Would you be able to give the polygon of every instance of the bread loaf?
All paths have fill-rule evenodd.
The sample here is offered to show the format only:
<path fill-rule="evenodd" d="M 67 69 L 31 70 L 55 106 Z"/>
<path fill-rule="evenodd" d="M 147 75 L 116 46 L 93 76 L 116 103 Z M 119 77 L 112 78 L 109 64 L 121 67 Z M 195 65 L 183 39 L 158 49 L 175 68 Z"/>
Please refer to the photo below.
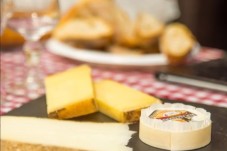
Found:
<path fill-rule="evenodd" d="M 96 17 L 91 17 L 89 18 L 79 18 L 74 20 L 70 20 L 66 22 L 55 30 L 53 34 L 54 38 L 61 40 L 61 41 L 70 42 L 77 46 L 81 47 L 92 48 L 103 48 L 108 45 L 111 41 L 111 37 L 113 33 L 112 29 L 107 23 L 100 19 Z"/>
<path fill-rule="evenodd" d="M 140 39 L 140 47 L 145 48 L 152 48 L 153 46 L 158 44 L 160 36 L 161 36 L 164 30 L 164 24 L 156 18 L 150 14 L 146 13 L 140 13 L 137 18 L 135 22 L 135 30 L 136 34 Z M 152 50 L 154 49 L 149 49 Z M 154 51 L 149 51 L 152 52 Z"/>
<path fill-rule="evenodd" d="M 193 47 L 195 46 L 196 42 L 195 38 L 192 33 L 185 25 L 178 23 L 174 23 L 169 25 L 165 28 L 165 29 L 163 34 L 160 40 L 160 50 L 166 55 L 168 59 L 171 64 L 180 64 L 184 62 L 192 50 Z"/>
<path fill-rule="evenodd" d="M 113 33 L 113 29 L 110 22 L 111 17 L 112 13 L 110 13 L 112 6 L 112 1 L 110 0 L 81 0 L 71 8 L 69 10 L 63 17 L 60 21 L 55 30 L 54 29 L 53 37 L 59 40 L 66 42 L 70 42 L 70 44 L 81 47 L 99 49 L 103 49 L 108 45 L 109 45 L 112 39 Z"/>
<path fill-rule="evenodd" d="M 136 19 L 130 18 L 128 14 L 125 10 L 121 9 L 114 0 L 81 0 L 73 6 L 63 17 L 54 32 L 53 37 L 77 47 L 102 50 L 106 51 L 113 46 L 118 46 L 124 48 L 113 52 L 120 54 L 124 54 L 128 51 L 124 51 L 127 48 L 133 51 L 132 54 L 137 54 L 137 50 L 142 50 L 142 53 L 155 53 L 159 52 L 157 48 L 158 48 L 158 44 L 159 38 L 163 31 L 164 24 L 157 19 L 151 15 L 147 13 L 142 13 L 138 15 Z"/>

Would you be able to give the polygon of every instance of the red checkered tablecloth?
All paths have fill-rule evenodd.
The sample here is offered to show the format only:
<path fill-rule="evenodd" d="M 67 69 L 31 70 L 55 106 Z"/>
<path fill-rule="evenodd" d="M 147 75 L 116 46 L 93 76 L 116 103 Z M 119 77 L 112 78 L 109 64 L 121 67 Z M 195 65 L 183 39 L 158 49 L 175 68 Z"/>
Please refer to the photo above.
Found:
<path fill-rule="evenodd" d="M 179 100 L 180 103 L 185 101 L 199 103 L 216 106 L 225 107 L 227 108 L 227 94 L 210 90 L 184 86 L 157 81 L 156 81 L 152 72 L 139 71 L 133 70 L 129 70 L 111 69 L 103 67 L 92 67 L 92 75 L 94 80 L 107 79 L 111 79 L 119 82 L 141 91 L 160 98 L 175 100 Z M 21 75 L 23 75 L 25 70 L 24 59 L 22 51 L 20 49 L 18 50 L 1 52 L 1 74 L 6 75 L 13 82 L 20 80 Z M 41 68 L 45 75 L 44 76 L 56 73 L 81 64 L 81 62 L 79 62 L 51 54 L 46 49 L 43 53 L 41 61 Z M 1 97 L 5 99 L 4 103 L 1 103 L 0 110 L 0 115 L 4 114 L 12 110 L 21 106 L 26 103 L 32 100 L 25 95 L 20 97 L 5 93 L 4 85 L 5 80 L 1 77 Z M 220 57 L 223 54 L 222 51 L 214 49 L 203 48 L 199 55 L 197 56 L 197 60 L 201 61 L 208 60 Z M 37 92 L 39 96 L 43 95 L 45 92 L 45 90 L 41 90 Z"/>

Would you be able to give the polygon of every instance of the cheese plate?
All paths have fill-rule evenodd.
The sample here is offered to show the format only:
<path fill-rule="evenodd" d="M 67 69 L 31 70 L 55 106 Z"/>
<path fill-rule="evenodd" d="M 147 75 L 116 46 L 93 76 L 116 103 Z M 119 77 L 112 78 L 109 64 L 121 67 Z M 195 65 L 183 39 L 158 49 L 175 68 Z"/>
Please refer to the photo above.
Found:
<path fill-rule="evenodd" d="M 225 122 L 227 119 L 227 112 L 226 108 L 217 107 L 204 105 L 203 104 L 199 104 L 184 102 L 184 104 L 187 104 L 203 108 L 210 112 L 211 112 L 212 126 L 212 136 L 210 144 L 202 148 L 196 150 L 199 151 L 211 151 L 216 150 L 221 151 L 225 151 L 227 147 L 226 140 L 227 142 L 227 123 Z M 10 112 L 5 115 L 18 116 L 42 117 L 47 117 L 46 106 L 46 96 L 43 96 L 26 104 L 21 107 Z M 135 124 L 130 124 L 130 130 L 136 131 L 137 132 L 133 135 L 128 144 L 129 147 L 133 148 L 134 151 L 162 151 L 162 149 L 155 148 L 148 145 L 147 145 L 140 140 L 138 135 L 139 125 L 138 123 L 133 123 Z M 76 118 L 73 118 L 69 120 L 82 121 L 103 122 L 116 122 L 116 121 L 98 112 L 92 114 Z M 178 101 L 164 100 L 163 99 L 164 102 L 175 103 Z"/>

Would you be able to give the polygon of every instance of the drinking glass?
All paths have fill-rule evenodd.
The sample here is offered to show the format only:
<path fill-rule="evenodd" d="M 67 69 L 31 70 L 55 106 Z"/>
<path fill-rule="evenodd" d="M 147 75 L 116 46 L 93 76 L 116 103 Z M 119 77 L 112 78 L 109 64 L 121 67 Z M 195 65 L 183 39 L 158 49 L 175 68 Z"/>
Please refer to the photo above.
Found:
<path fill-rule="evenodd" d="M 1 26 L 0 30 L 0 34 L 2 34 L 4 29 L 6 25 L 7 19 L 9 18 L 10 14 L 11 0 L 0 0 L 0 10 L 1 8 L 0 23 L 1 23 L 0 26 Z"/>
<path fill-rule="evenodd" d="M 29 96 L 29 91 L 35 91 L 39 89 L 43 88 L 43 80 L 42 73 L 39 67 L 42 47 L 39 41 L 41 37 L 49 32 L 53 29 L 57 22 L 59 18 L 59 4 L 58 0 L 11 0 L 12 4 L 11 9 L 11 15 L 7 23 L 8 27 L 16 31 L 22 35 L 25 39 L 25 43 L 23 49 L 25 56 L 25 62 L 27 69 L 26 77 L 21 82 L 16 84 L 15 89 L 11 87 L 11 91 L 18 94 L 25 92 L 20 90 L 26 90 L 26 93 L 28 93 L 28 97 L 37 97 L 35 96 Z"/>

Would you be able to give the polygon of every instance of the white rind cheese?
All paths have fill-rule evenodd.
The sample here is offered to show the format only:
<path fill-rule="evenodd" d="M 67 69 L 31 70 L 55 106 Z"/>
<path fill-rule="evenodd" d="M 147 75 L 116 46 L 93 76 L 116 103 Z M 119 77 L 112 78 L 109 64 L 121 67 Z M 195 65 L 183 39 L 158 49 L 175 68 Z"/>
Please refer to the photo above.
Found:
<path fill-rule="evenodd" d="M 156 104 L 146 109 L 142 110 L 140 119 L 139 138 L 145 143 L 154 147 L 170 150 L 190 150 L 203 147 L 207 145 L 211 140 L 211 126 L 210 113 L 203 109 L 177 103 L 173 104 L 166 103 L 164 104 Z"/>

